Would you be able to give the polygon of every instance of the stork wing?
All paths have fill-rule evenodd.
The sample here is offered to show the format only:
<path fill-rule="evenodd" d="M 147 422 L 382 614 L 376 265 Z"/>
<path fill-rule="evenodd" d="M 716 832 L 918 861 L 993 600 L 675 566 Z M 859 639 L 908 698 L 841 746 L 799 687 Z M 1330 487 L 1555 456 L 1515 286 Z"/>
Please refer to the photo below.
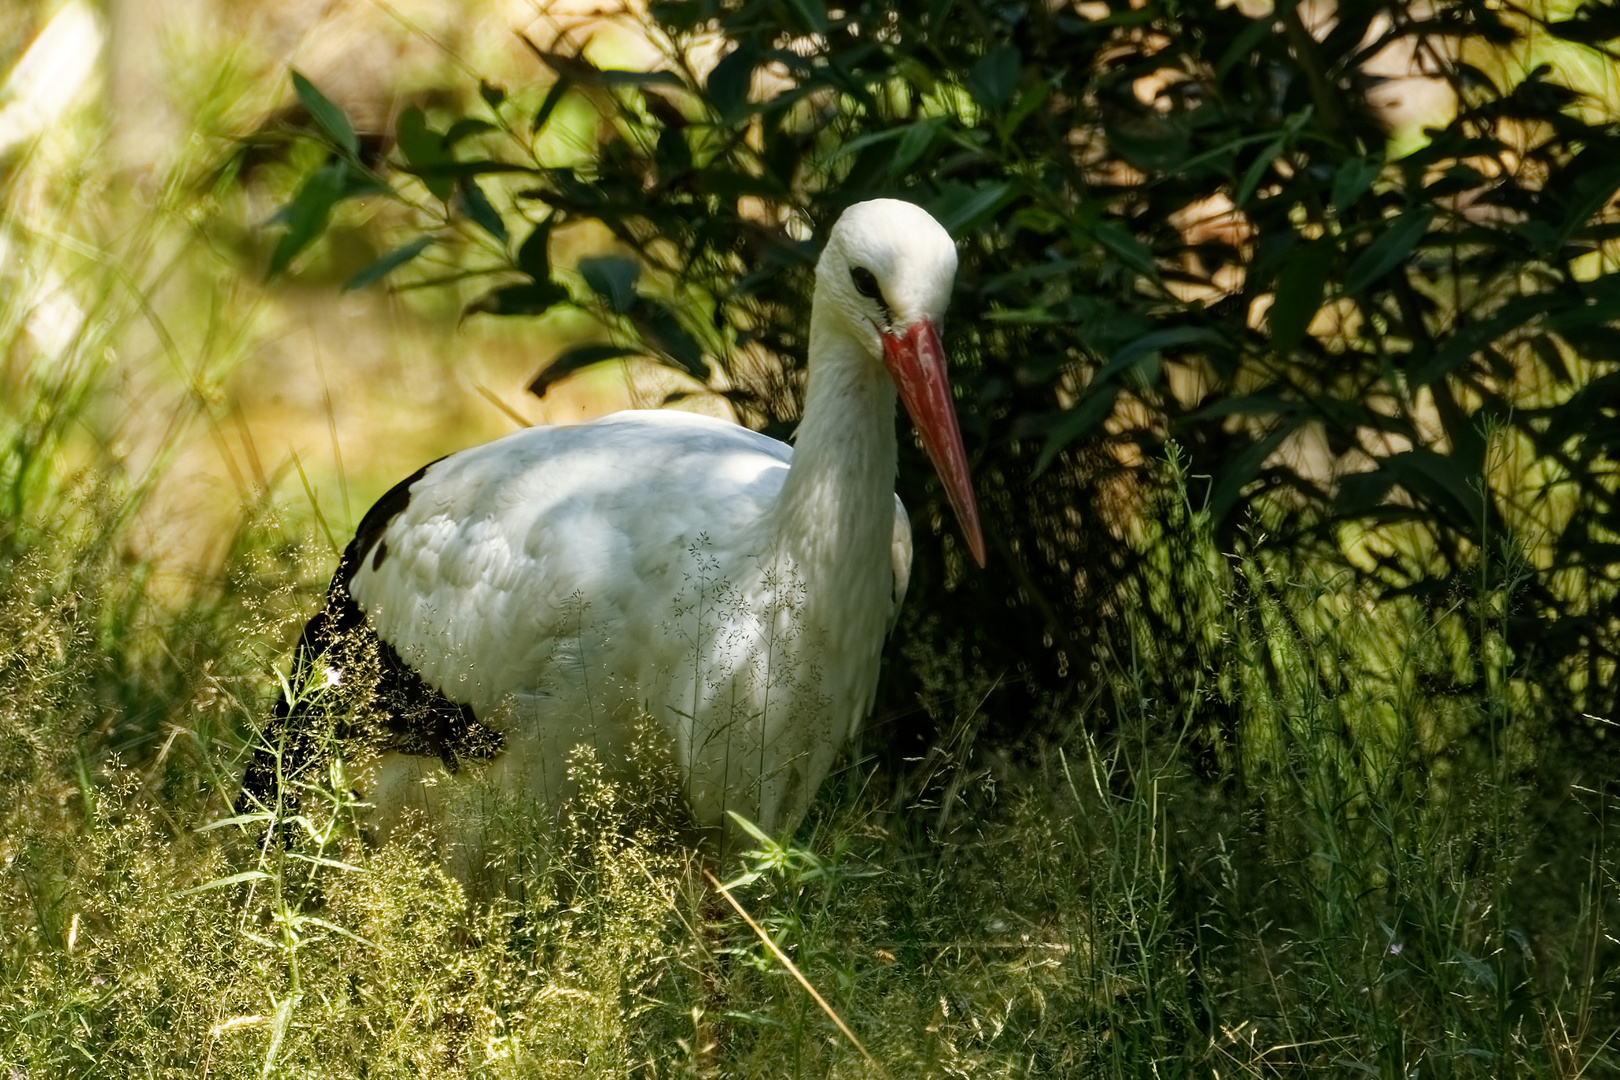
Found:
<path fill-rule="evenodd" d="M 898 495 L 894 498 L 896 509 L 891 546 L 891 555 L 893 571 L 893 604 L 887 630 L 892 634 L 907 592 L 913 552 L 912 536 L 909 517 Z"/>
<path fill-rule="evenodd" d="M 749 532 L 779 493 L 792 452 L 783 444 L 738 426 L 688 413 L 651 411 L 619 414 L 588 426 L 530 428 L 437 462 L 412 483 L 370 550 L 360 552 L 350 590 L 377 632 L 433 688 L 485 716 L 514 688 L 559 665 L 578 667 L 583 652 L 597 643 L 579 639 L 586 624 L 605 637 L 627 640 L 675 616 L 659 610 L 678 594 L 696 549 L 744 556 L 760 542 Z"/>

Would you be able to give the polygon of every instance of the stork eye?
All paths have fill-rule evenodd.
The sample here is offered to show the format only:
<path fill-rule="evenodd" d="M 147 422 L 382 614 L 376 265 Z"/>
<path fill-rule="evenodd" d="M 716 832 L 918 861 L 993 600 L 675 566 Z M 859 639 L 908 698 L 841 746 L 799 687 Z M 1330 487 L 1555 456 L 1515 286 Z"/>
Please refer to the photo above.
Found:
<path fill-rule="evenodd" d="M 858 293 L 865 297 L 877 300 L 880 304 L 884 302 L 879 284 L 875 276 L 870 270 L 863 267 L 856 267 L 851 270 L 851 279 Z"/>

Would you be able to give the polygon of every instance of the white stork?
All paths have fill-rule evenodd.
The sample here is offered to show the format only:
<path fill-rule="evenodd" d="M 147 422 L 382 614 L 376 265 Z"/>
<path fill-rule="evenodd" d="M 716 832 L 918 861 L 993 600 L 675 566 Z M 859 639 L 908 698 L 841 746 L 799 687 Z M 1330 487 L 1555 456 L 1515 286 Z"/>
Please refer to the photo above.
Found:
<path fill-rule="evenodd" d="M 608 766 L 625 761 L 638 718 L 650 714 L 667 735 L 697 826 L 707 832 L 723 829 L 732 810 L 774 833 L 796 826 L 841 747 L 872 708 L 883 642 L 906 590 L 912 553 L 908 517 L 895 495 L 897 390 L 944 485 L 976 562 L 985 563 L 979 518 L 938 334 L 958 260 L 950 236 L 929 214 L 906 201 L 874 200 L 851 207 L 836 223 L 816 269 L 805 405 L 794 448 L 736 425 L 680 411 L 625 411 L 583 426 L 531 428 L 437 461 L 396 487 L 365 516 L 334 577 L 326 609 L 310 623 L 300 647 L 299 678 L 341 679 L 331 645 L 343 633 L 368 624 L 381 644 L 381 769 L 372 798 L 384 820 L 423 797 L 423 776 L 471 757 L 489 758 L 486 780 L 554 807 L 567 791 L 566 761 L 579 743 L 591 746 Z M 315 750 L 298 742 L 299 707 L 282 702 L 273 732 L 301 769 Z M 267 746 L 247 772 L 246 795 L 262 798 L 276 785 L 276 756 Z"/>

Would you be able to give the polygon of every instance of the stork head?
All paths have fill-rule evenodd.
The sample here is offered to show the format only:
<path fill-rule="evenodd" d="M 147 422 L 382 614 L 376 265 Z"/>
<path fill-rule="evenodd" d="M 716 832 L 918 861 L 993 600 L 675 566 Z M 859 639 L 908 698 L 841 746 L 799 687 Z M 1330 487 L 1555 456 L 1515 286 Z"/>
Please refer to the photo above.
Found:
<path fill-rule="evenodd" d="M 860 344 L 873 363 L 881 363 L 890 376 L 945 487 L 976 563 L 985 565 L 985 553 L 976 499 L 954 407 L 939 330 L 947 307 L 957 265 L 956 247 L 945 229 L 925 210 L 904 201 L 880 199 L 856 204 L 845 211 L 835 225 L 817 267 L 816 303 L 819 314 L 836 321 L 837 329 Z"/>

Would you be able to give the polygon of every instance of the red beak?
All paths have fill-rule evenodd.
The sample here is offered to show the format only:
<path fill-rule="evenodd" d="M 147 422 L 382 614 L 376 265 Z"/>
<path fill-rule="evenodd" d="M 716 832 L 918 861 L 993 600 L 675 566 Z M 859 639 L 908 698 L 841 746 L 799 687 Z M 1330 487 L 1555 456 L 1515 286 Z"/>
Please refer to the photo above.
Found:
<path fill-rule="evenodd" d="M 933 323 L 925 318 L 913 324 L 903 335 L 882 334 L 885 365 L 895 384 L 901 400 L 919 432 L 928 455 L 941 479 L 977 565 L 984 568 L 986 559 L 977 504 L 949 384 L 941 342 Z"/>

